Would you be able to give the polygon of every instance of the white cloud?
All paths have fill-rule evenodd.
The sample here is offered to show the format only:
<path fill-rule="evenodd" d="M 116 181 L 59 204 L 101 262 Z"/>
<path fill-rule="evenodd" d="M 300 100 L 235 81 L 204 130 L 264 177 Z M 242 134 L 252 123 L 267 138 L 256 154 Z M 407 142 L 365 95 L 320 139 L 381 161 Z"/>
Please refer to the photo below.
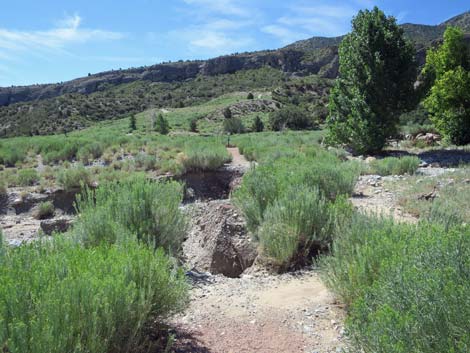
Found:
<path fill-rule="evenodd" d="M 3 51 L 3 55 L 9 51 L 36 50 L 63 50 L 68 44 L 79 43 L 84 43 L 92 41 L 119 40 L 125 36 L 121 33 L 96 29 L 83 28 L 80 26 L 82 19 L 78 14 L 63 19 L 58 22 L 56 27 L 48 30 L 27 31 L 4 29 L 0 29 L 0 47 Z"/>
<path fill-rule="evenodd" d="M 278 38 L 282 44 L 289 44 L 301 39 L 304 39 L 308 37 L 308 34 L 297 32 L 283 26 L 277 25 L 267 25 L 269 26 L 264 26 L 261 30 L 266 33 L 274 36 Z"/>
<path fill-rule="evenodd" d="M 203 8 L 208 11 L 221 14 L 228 15 L 232 15 L 244 17 L 249 17 L 250 13 L 247 9 L 238 4 L 235 0 L 184 0 L 185 3 L 191 5 L 195 5 Z"/>

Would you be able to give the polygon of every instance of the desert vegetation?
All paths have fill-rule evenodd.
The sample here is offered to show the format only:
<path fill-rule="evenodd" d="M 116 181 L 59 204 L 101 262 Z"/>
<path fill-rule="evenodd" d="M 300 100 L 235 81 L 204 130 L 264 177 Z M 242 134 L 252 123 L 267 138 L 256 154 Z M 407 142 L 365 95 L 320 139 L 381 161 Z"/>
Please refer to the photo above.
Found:
<path fill-rule="evenodd" d="M 94 353 L 149 351 L 148 340 L 171 343 L 172 337 L 161 338 L 160 326 L 188 307 L 190 283 L 201 281 L 211 289 L 226 280 L 198 270 L 201 262 L 237 267 L 236 277 L 251 265 L 258 277 L 320 272 L 323 282 L 346 309 L 345 335 L 352 351 L 368 353 L 470 352 L 469 334 L 470 210 L 469 152 L 470 48 L 464 32 L 456 27 L 438 28 L 399 26 L 396 20 L 376 8 L 359 12 L 352 22 L 352 32 L 343 38 L 304 40 L 279 52 L 288 59 L 297 54 L 303 70 L 292 76 L 270 66 L 161 82 L 142 80 L 103 86 L 89 94 L 73 93 L 27 102 L 18 102 L 0 108 L 0 118 L 6 122 L 0 143 L 0 210 L 5 233 L 21 221 L 39 229 L 36 235 L 22 243 L 5 242 L 0 231 L 0 351 L 7 353 L 85 352 Z M 213 257 L 200 262 L 185 257 L 185 240 L 203 234 L 186 248 L 216 243 Z M 354 200 L 385 201 L 380 209 L 399 209 L 409 217 L 395 218 L 377 209 L 360 210 Z M 339 45 L 339 67 L 326 63 L 315 74 L 304 68 L 338 52 L 324 44 Z M 433 45 L 420 67 L 412 40 L 423 46 Z M 243 287 L 254 279 L 251 273 L 236 283 Z M 213 307 L 233 304 L 222 295 Z M 230 335 L 230 330 L 222 326 L 218 340 Z M 312 315 L 303 307 L 302 320 Z M 72 210 L 65 210 L 64 202 L 73 204 Z M 170 344 L 157 349 L 171 351 Z M 235 300 L 239 289 L 228 296 Z M 432 41 L 443 34 L 442 43 Z M 198 293 L 198 301 L 208 293 Z M 219 249 L 230 248 L 228 255 Z"/>

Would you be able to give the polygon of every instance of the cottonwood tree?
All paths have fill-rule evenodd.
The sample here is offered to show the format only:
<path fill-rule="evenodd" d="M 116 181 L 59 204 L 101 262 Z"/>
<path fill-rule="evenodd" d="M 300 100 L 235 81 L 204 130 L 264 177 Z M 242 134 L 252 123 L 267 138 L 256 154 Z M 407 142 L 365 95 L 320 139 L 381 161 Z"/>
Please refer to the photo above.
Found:
<path fill-rule="evenodd" d="M 438 131 L 450 142 L 460 145 L 470 143 L 470 45 L 465 42 L 464 35 L 461 29 L 453 27 L 448 27 L 444 35 L 444 43 L 438 48 L 430 50 L 427 56 L 426 63 L 423 73 L 426 78 L 433 84 L 429 94 L 424 101 L 424 106 L 428 111 L 430 115 L 430 119 L 433 123 Z"/>
<path fill-rule="evenodd" d="M 415 51 L 412 44 L 405 39 L 403 30 L 397 25 L 395 18 L 387 16 L 376 7 L 372 10 L 360 11 L 352 22 L 352 32 L 346 36 L 340 45 L 339 52 L 340 73 L 330 97 L 327 142 L 334 144 L 343 144 L 348 146 L 358 153 L 376 152 L 382 149 L 386 142 L 387 138 L 395 134 L 399 116 L 404 111 L 413 107 L 414 85 L 417 75 L 417 68 L 415 60 Z"/>

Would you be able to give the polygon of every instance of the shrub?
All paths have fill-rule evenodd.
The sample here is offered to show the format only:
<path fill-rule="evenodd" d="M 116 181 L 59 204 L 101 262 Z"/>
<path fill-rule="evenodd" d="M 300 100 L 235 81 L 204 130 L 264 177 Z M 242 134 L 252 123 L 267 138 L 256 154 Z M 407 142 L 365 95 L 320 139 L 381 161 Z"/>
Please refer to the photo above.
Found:
<path fill-rule="evenodd" d="M 168 121 L 164 118 L 162 114 L 159 114 L 156 121 L 155 126 L 155 131 L 163 135 L 167 135 L 169 133 L 170 129 L 170 127 Z"/>
<path fill-rule="evenodd" d="M 162 247 L 170 251 L 176 251 L 180 248 L 182 240 L 186 230 L 186 221 L 178 207 L 182 201 L 183 189 L 181 185 L 175 182 L 166 183 L 150 181 L 141 176 L 137 176 L 129 179 L 102 184 L 96 191 L 87 190 L 77 199 L 77 208 L 80 216 L 74 225 L 73 232 L 80 241 L 87 245 L 95 245 L 104 242 L 112 243 L 121 242 L 129 233 L 135 235 L 140 240 L 148 243 L 156 247 Z"/>
<path fill-rule="evenodd" d="M 77 157 L 84 163 L 86 164 L 90 162 L 90 161 L 101 157 L 103 153 L 104 149 L 103 144 L 99 142 L 91 142 L 80 148 L 77 153 Z"/>
<path fill-rule="evenodd" d="M 26 149 L 19 145 L 15 145 L 17 146 L 0 146 L 0 163 L 3 164 L 8 167 L 14 167 L 18 162 L 22 162 L 26 159 L 27 153 Z"/>
<path fill-rule="evenodd" d="M 34 169 L 22 169 L 18 171 L 18 178 L 17 178 L 19 186 L 31 186 L 36 184 L 39 180 L 40 179 L 38 174 L 36 170 Z"/>
<path fill-rule="evenodd" d="M 224 112 L 222 112 L 225 119 L 231 119 L 232 117 L 232 112 L 230 108 L 231 107 L 227 107 L 222 111 Z"/>
<path fill-rule="evenodd" d="M 195 119 L 191 119 L 189 125 L 189 130 L 192 132 L 196 133 L 198 131 L 197 126 L 197 120 L 199 119 L 193 118 Z"/>
<path fill-rule="evenodd" d="M 91 174 L 86 168 L 79 164 L 78 166 L 66 169 L 62 169 L 59 173 L 57 177 L 57 181 L 59 185 L 61 185 L 64 189 L 69 190 L 77 189 L 83 186 L 91 185 Z"/>
<path fill-rule="evenodd" d="M 146 171 L 155 169 L 157 165 L 157 161 L 156 157 L 142 152 L 140 152 L 135 156 L 134 160 L 136 168 L 141 169 Z"/>
<path fill-rule="evenodd" d="M 42 202 L 38 205 L 34 215 L 36 219 L 40 219 L 38 220 L 49 218 L 53 216 L 55 211 L 55 209 L 53 203 L 49 201 L 45 201 L 47 202 Z"/>
<path fill-rule="evenodd" d="M 340 237 L 334 243 L 332 257 L 325 258 L 323 263 L 325 267 L 324 280 L 350 307 L 350 316 L 348 322 L 348 329 L 357 349 L 367 352 L 416 352 L 420 353 L 455 352 L 467 352 L 470 347 L 468 317 L 470 310 L 468 273 L 470 273 L 470 227 L 453 227 L 446 231 L 444 227 L 423 222 L 418 226 L 413 225 L 395 224 L 391 221 L 362 218 L 343 230 Z"/>
<path fill-rule="evenodd" d="M 136 122 L 136 117 L 133 113 L 133 115 L 131 115 L 129 122 L 129 131 L 131 132 L 136 130 L 137 129 Z"/>
<path fill-rule="evenodd" d="M 383 176 L 392 175 L 414 174 L 419 166 L 421 160 L 417 157 L 411 156 L 399 157 L 401 158 L 389 157 L 375 160 L 370 163 L 370 168 L 372 173 L 378 174 Z"/>
<path fill-rule="evenodd" d="M 215 170 L 231 160 L 231 157 L 224 146 L 220 144 L 187 143 L 181 163 L 185 172 L 194 171 L 202 171 Z"/>
<path fill-rule="evenodd" d="M 151 320 L 160 320 L 179 310 L 185 302 L 187 290 L 183 273 L 173 268 L 173 263 L 161 250 L 155 251 L 133 241 L 117 245 L 103 244 L 93 249 L 87 249 L 72 241 L 61 237 L 46 241 L 36 241 L 11 250 L 0 247 L 0 318 L 0 345 L 5 352 L 30 353 L 92 352 L 96 353 L 127 352 L 137 347 L 142 340 L 143 327 Z"/>
<path fill-rule="evenodd" d="M 268 164 L 264 164 L 247 173 L 240 188 L 234 194 L 234 200 L 244 214 L 247 221 L 248 228 L 254 232 L 263 221 L 266 208 L 271 204 L 293 185 L 304 185 L 310 188 L 317 187 L 325 199 L 333 200 L 338 196 L 351 194 L 353 190 L 358 173 L 356 166 L 349 163 L 343 163 L 327 153 L 315 157 L 307 157 L 297 156 L 293 158 L 281 158 Z"/>
<path fill-rule="evenodd" d="M 307 111 L 297 106 L 291 105 L 287 105 L 277 111 L 273 112 L 269 115 L 269 124 L 271 129 L 275 131 L 280 131 L 286 128 L 294 130 L 313 129 L 315 125 L 312 118 Z"/>
<path fill-rule="evenodd" d="M 226 119 L 223 122 L 223 128 L 225 133 L 237 134 L 238 133 L 243 133 L 245 128 L 244 127 L 242 122 L 241 119 L 233 117 L 234 118 Z"/>
<path fill-rule="evenodd" d="M 2 178 L 1 180 L 0 178 L 0 198 L 2 198 L 6 197 L 8 193 L 7 192 L 7 185 L 6 181 Z"/>
<path fill-rule="evenodd" d="M 305 265 L 318 251 L 326 249 L 330 244 L 336 224 L 348 216 L 352 211 L 346 199 L 340 198 L 335 202 L 327 201 L 317 188 L 310 188 L 303 185 L 298 185 L 290 188 L 272 203 L 266 210 L 258 232 L 259 241 L 264 255 L 272 259 L 282 270 L 290 266 Z"/>
<path fill-rule="evenodd" d="M 253 122 L 252 129 L 252 131 L 257 132 L 262 132 L 264 129 L 264 124 L 259 116 L 256 116 Z"/>
<path fill-rule="evenodd" d="M 247 98 L 249 100 L 253 100 L 254 98 L 254 97 L 253 93 L 249 92 L 251 93 L 248 93 Z"/>

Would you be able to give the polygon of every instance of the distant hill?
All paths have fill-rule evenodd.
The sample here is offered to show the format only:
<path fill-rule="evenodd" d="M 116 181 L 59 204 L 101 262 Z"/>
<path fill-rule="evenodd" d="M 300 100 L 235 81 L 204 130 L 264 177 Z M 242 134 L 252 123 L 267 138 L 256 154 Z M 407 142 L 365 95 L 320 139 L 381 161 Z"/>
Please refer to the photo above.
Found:
<path fill-rule="evenodd" d="M 338 47 L 343 37 L 314 37 L 293 43 L 281 49 L 229 55 L 202 61 L 182 61 L 122 70 L 112 70 L 91 75 L 62 83 L 0 88 L 0 136 L 7 136 L 37 133 L 43 134 L 68 129 L 81 128 L 96 121 L 122 117 L 153 107 L 176 106 L 196 104 L 230 91 L 246 91 L 252 89 L 271 89 L 291 75 L 299 76 L 316 75 L 325 78 L 335 78 L 338 73 Z M 460 27 L 470 33 L 470 12 L 466 12 L 436 26 L 409 24 L 402 24 L 406 34 L 415 44 L 418 51 L 418 62 L 424 63 L 426 49 L 441 39 L 446 27 L 452 25 Z M 272 79 L 262 78 L 264 68 L 269 68 Z"/>

